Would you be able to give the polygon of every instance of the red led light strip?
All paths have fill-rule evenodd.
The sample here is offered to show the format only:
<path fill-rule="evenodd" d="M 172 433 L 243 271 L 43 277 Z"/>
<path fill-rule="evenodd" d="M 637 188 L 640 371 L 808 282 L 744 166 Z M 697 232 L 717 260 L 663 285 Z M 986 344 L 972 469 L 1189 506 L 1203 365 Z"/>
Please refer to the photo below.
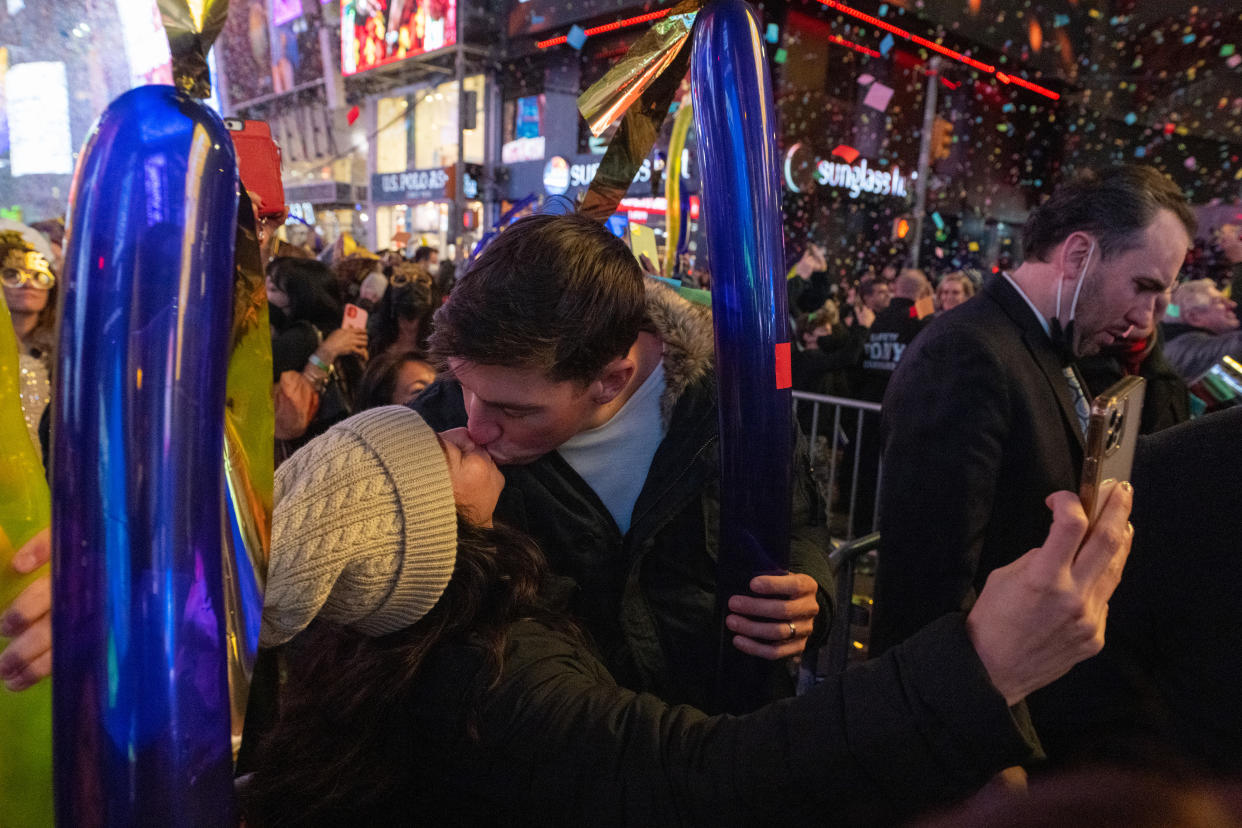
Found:
<path fill-rule="evenodd" d="M 590 28 L 584 30 L 585 35 L 592 36 L 652 21 L 665 17 L 672 11 L 671 7 L 661 10 L 632 17 Z M 543 49 L 567 43 L 567 36 L 560 36 L 555 38 L 536 42 L 536 48 Z"/>
<path fill-rule="evenodd" d="M 1060 95 L 1052 90 L 1013 75 L 997 71 L 995 66 L 981 62 L 966 55 L 909 32 L 897 26 L 833 0 L 817 0 L 820 4 L 853 17 L 930 50 L 951 58 L 966 65 L 988 74 L 993 74 L 1003 83 L 1010 83 L 1045 96 L 1053 100 L 1059 100 Z"/>
<path fill-rule="evenodd" d="M 998 71 L 996 74 L 997 79 L 1004 83 L 1010 83 L 1050 97 L 1054 100 L 1059 99 L 1059 95 L 1043 87 L 1017 76 Z"/>
<path fill-rule="evenodd" d="M 829 36 L 829 41 L 838 44 L 854 50 L 866 55 L 877 58 L 881 57 L 881 53 L 877 51 L 848 40 L 838 35 L 833 34 Z"/>
<path fill-rule="evenodd" d="M 995 75 L 1000 82 L 1015 85 L 1057 101 L 1061 96 L 1051 89 L 1010 74 L 998 71 L 996 67 L 912 33 L 881 19 L 852 8 L 835 0 L 817 0 L 820 4 L 850 16 L 982 72 Z M 586 36 L 592 36 L 660 19 L 668 15 L 671 8 L 655 11 L 583 30 Z M 860 45 L 837 35 L 831 35 L 830 41 L 873 57 L 882 57 L 879 52 Z M 568 37 L 564 35 L 558 37 L 536 42 L 536 48 L 543 49 L 567 43 Z"/>

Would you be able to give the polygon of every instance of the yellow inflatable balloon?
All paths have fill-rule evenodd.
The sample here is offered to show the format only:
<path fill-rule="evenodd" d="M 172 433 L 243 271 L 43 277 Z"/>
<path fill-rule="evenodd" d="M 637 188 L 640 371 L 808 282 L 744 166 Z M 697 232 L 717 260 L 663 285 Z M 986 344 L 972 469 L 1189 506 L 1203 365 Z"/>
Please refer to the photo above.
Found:
<path fill-rule="evenodd" d="M 680 186 L 682 153 L 693 121 L 691 104 L 687 102 L 681 105 L 676 114 L 670 140 L 668 160 L 665 178 L 666 202 L 666 246 L 664 275 L 672 278 L 677 263 L 678 243 L 681 231 L 681 205 Z"/>
<path fill-rule="evenodd" d="M 50 524 L 50 494 L 37 448 L 30 439 L 20 404 L 18 346 L 7 305 L 0 293 L 0 612 L 4 612 L 21 591 L 48 570 L 44 567 L 21 577 L 11 568 L 12 559 L 17 550 Z M 33 687 L 15 694 L 0 685 L 0 731 L 3 735 L 0 751 L 0 826 L 53 826 L 51 681 L 44 681 Z M 0 650 L 8 641 L 0 638 Z"/>

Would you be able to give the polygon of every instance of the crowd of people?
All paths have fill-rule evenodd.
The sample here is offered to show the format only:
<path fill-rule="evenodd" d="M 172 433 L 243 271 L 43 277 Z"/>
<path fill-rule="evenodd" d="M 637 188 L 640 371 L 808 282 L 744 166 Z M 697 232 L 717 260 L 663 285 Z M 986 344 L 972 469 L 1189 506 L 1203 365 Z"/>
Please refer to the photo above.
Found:
<path fill-rule="evenodd" d="M 1099 761 L 1202 780 L 1242 775 L 1242 720 L 1232 708 L 1242 662 L 1228 646 L 1242 631 L 1238 608 L 1242 407 L 1197 416 L 1188 387 L 1237 343 L 1235 305 L 1213 282 L 1177 281 L 1197 226 L 1182 194 L 1151 168 L 1118 167 L 1067 182 L 1027 221 L 1022 264 L 983 276 L 884 266 L 853 284 L 828 284 L 822 251 L 810 244 L 788 275 L 794 382 L 803 389 L 881 403 L 880 425 L 859 451 L 883 464 L 883 480 L 863 481 L 877 500 L 881 541 L 871 659 L 796 695 L 797 666 L 847 614 L 834 604 L 828 538 L 804 451 L 795 460 L 788 571 L 756 575 L 745 593 L 716 598 L 721 438 L 716 399 L 711 310 L 646 274 L 626 245 L 598 224 L 576 215 L 526 217 L 496 236 L 447 292 L 429 248 L 405 257 L 355 252 L 329 264 L 275 246 L 267 270 L 279 466 L 260 654 L 239 762 L 237 792 L 248 824 L 774 824 L 792 819 L 888 824 L 964 801 L 984 809 L 1017 798 L 1023 776 Z M 1085 405 L 1100 384 L 1130 373 L 1150 380 L 1133 480 L 1108 487 L 1101 515 L 1089 523 L 1077 496 L 1085 450 Z M 50 672 L 47 590 L 25 592 L 0 618 L 0 677 L 15 690 Z M 54 274 L 31 257 L 3 285 L 25 352 L 37 359 L 35 333 Z M 715 680 L 722 646 L 753 656 L 764 668 L 763 696 L 738 710 Z M 1227 792 L 1195 788 L 1217 813 L 1242 820 Z M 48 557 L 46 533 L 13 565 L 30 570 Z M 765 435 L 795 452 L 800 435 Z M 954 824 L 987 824 L 960 812 Z"/>
<path fill-rule="evenodd" d="M 410 403 L 433 381 L 435 373 L 428 359 L 427 343 L 432 327 L 432 316 L 446 295 L 446 285 L 435 248 L 420 246 L 409 259 L 399 251 L 387 251 L 381 256 L 357 251 L 330 264 L 299 254 L 300 248 L 276 245 L 276 255 L 265 266 L 272 339 L 274 393 L 277 415 L 277 463 L 345 417 L 375 406 Z"/>

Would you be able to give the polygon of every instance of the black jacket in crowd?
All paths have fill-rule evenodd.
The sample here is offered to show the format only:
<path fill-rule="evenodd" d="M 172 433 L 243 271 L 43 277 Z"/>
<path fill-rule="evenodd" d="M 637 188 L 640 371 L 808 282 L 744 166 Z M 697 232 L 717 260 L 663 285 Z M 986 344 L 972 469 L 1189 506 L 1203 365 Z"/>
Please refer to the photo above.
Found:
<path fill-rule="evenodd" d="M 906 349 L 931 318 L 920 319 L 912 299 L 896 297 L 892 299 L 888 307 L 876 314 L 864 344 L 862 366 L 862 384 L 858 394 L 861 399 L 876 402 L 883 401 L 886 389 Z"/>
<path fill-rule="evenodd" d="M 709 716 L 688 706 L 671 706 L 652 695 L 619 688 L 591 650 L 576 638 L 534 621 L 520 621 L 510 630 L 503 675 L 484 695 L 477 718 L 477 740 L 467 735 L 467 700 L 480 679 L 484 650 L 469 643 L 441 645 L 422 667 L 400 721 L 391 722 L 395 737 L 408 745 L 397 754 L 411 762 L 402 800 L 391 812 L 367 813 L 352 808 L 330 824 L 388 824 L 538 826 L 776 826 L 852 819 L 854 824 L 872 824 L 968 794 L 1004 767 L 1024 761 L 1039 750 L 1027 721 L 1008 706 L 991 684 L 965 632 L 961 614 L 942 619 L 881 659 L 830 679 L 802 696 L 778 702 L 746 716 Z"/>

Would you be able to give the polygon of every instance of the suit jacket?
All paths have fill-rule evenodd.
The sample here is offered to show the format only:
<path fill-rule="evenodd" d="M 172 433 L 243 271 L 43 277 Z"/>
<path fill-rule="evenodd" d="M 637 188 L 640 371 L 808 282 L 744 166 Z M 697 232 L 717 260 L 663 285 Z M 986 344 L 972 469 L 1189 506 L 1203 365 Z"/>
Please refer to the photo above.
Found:
<path fill-rule="evenodd" d="M 971 607 L 991 570 L 1009 563 L 1043 542 L 1052 521 L 1043 499 L 1058 489 L 1077 491 L 1084 451 L 1083 438 L 1059 355 L 1027 301 L 1004 277 L 988 282 L 979 296 L 936 318 L 907 349 L 883 398 L 884 464 L 880 497 L 880 546 L 871 652 L 878 655 L 942 614 Z"/>

